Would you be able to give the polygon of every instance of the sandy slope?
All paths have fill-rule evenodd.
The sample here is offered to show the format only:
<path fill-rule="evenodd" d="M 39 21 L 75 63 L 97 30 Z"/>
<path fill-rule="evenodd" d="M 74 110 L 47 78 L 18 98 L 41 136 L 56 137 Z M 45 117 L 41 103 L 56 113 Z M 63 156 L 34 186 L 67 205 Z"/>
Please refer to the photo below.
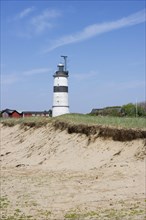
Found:
<path fill-rule="evenodd" d="M 2 200 L 5 200 L 6 205 L 2 205 L 2 210 L 1 217 L 12 216 L 18 219 L 18 216 L 27 219 L 56 219 L 60 220 L 69 218 L 74 219 L 144 219 L 145 197 L 145 165 L 144 161 L 146 144 L 146 140 L 137 140 L 129 142 L 121 142 L 110 140 L 104 140 L 99 138 L 95 139 L 94 136 L 88 138 L 84 135 L 78 134 L 69 134 L 65 131 L 55 130 L 53 126 L 49 125 L 45 127 L 35 129 L 26 127 L 22 130 L 18 125 L 13 127 L 1 127 L 1 167 L 2 181 L 1 188 Z"/>

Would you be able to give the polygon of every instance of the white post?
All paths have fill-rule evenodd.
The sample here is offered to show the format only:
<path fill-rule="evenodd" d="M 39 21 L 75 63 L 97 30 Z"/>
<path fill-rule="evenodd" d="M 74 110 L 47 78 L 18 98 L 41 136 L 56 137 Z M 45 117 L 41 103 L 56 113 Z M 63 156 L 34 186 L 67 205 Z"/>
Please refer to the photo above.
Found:
<path fill-rule="evenodd" d="M 137 116 L 138 111 L 137 106 L 137 98 L 136 101 L 136 105 L 135 103 L 136 110 L 135 114 L 136 112 L 136 118 Z"/>

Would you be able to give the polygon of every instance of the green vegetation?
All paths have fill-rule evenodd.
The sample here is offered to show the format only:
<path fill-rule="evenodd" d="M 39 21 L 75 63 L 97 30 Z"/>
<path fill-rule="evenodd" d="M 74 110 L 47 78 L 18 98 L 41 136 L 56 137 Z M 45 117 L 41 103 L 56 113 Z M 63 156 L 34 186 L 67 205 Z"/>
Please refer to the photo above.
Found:
<path fill-rule="evenodd" d="M 49 123 L 51 123 L 57 121 L 62 121 L 67 123 L 79 125 L 80 124 L 89 125 L 93 125 L 110 126 L 118 128 L 137 128 L 142 129 L 146 128 L 146 118 L 142 117 L 121 117 L 103 116 L 99 116 L 87 114 L 65 114 L 67 115 L 62 115 L 54 118 L 46 117 L 30 117 L 15 119 L 16 118 L 1 119 L 1 123 L 5 126 L 7 126 L 11 127 L 16 125 L 19 124 L 21 128 L 27 129 L 27 127 L 33 127 L 38 128 L 44 126 L 45 126 Z"/>
<path fill-rule="evenodd" d="M 7 217 L 3 215 L 1 216 L 1 220 L 36 220 L 33 216 L 27 215 L 27 216 L 23 214 L 18 215 L 17 213 L 14 213 L 14 215 L 8 216 Z"/>
<path fill-rule="evenodd" d="M 9 204 L 9 202 L 7 198 L 5 197 L 0 197 L 0 209 L 7 208 L 7 207 Z"/>
<path fill-rule="evenodd" d="M 94 211 L 89 211 L 91 212 L 82 213 L 70 212 L 65 214 L 67 215 L 63 216 L 67 219 L 84 219 L 88 217 L 94 217 L 92 216 L 97 217 L 99 214 L 98 213 Z"/>
<path fill-rule="evenodd" d="M 43 212 L 43 215 L 47 217 L 51 215 L 51 211 L 46 210 L 46 211 Z"/>
<path fill-rule="evenodd" d="M 102 208 L 93 210 L 86 210 L 82 211 L 78 208 L 79 209 L 72 209 L 69 211 L 64 215 L 64 219 L 72 220 L 79 219 L 77 220 L 90 219 L 111 219 L 120 220 L 125 218 L 126 216 L 126 219 L 137 219 L 144 219 L 145 213 L 145 209 L 139 206 L 140 202 L 138 202 L 132 205 L 133 204 L 126 204 L 123 199 L 118 203 L 122 205 L 120 209 L 110 208 L 106 209 Z M 0 197 L 0 200 L 3 204 L 6 203 L 8 204 L 6 205 L 1 206 L 1 220 L 36 220 L 43 219 L 45 220 L 52 219 L 53 213 L 49 210 L 43 210 L 38 208 L 34 210 L 36 211 L 35 216 L 33 215 L 29 215 L 25 214 L 21 209 L 18 208 L 13 210 L 12 211 L 10 202 L 7 198 L 8 197 L 2 196 L 4 197 Z M 29 206 L 32 207 L 32 204 Z M 9 214 L 10 209 L 11 211 Z"/>
<path fill-rule="evenodd" d="M 146 118 L 137 118 L 123 117 L 119 117 L 101 116 L 95 116 L 79 114 L 70 114 L 66 115 L 64 115 L 57 117 L 59 121 L 60 120 L 71 123 L 72 124 L 78 124 L 95 125 L 110 126 L 124 128 L 146 128 Z"/>
<path fill-rule="evenodd" d="M 35 220 L 32 215 L 31 217 L 30 215 L 28 216 L 24 215 L 24 213 L 22 213 L 20 209 L 16 208 L 13 214 L 14 215 L 8 215 L 7 210 L 10 205 L 10 201 L 6 198 L 8 197 L 3 197 L 5 196 L 1 197 L 0 198 L 0 202 L 1 216 L 0 216 L 2 220 L 19 220 L 17 219 L 21 220 L 32 219 L 33 217 L 33 220 Z"/>
<path fill-rule="evenodd" d="M 103 116 L 107 116 L 124 117 L 145 117 L 146 115 L 146 102 L 139 102 L 141 103 L 132 104 L 134 103 L 129 103 L 125 105 L 121 106 L 113 106 L 107 107 L 100 109 L 92 109 L 91 113 L 90 114 L 90 115 Z"/>
<path fill-rule="evenodd" d="M 51 119 L 53 118 L 47 117 L 43 117 L 39 116 L 41 117 L 33 117 L 17 118 L 19 119 L 13 118 L 1 119 L 1 123 L 5 126 L 7 126 L 11 127 L 16 125 L 20 125 L 22 129 L 23 128 L 28 126 L 29 127 L 33 127 L 38 128 L 44 126 L 46 126 L 50 121 L 51 123 Z"/>
<path fill-rule="evenodd" d="M 134 207 L 129 210 L 125 209 L 118 210 L 114 209 L 101 210 L 85 212 L 80 212 L 74 211 L 66 213 L 65 218 L 66 219 L 72 219 L 72 220 L 76 219 L 80 220 L 88 218 L 86 219 L 111 219 L 120 220 L 124 218 L 125 217 L 129 217 L 131 220 L 131 217 L 135 217 L 142 216 L 145 214 L 145 211 L 140 209 L 135 209 Z"/>
<path fill-rule="evenodd" d="M 125 116 L 134 117 L 141 116 L 139 117 L 146 116 L 146 111 L 145 106 L 141 105 L 143 104 L 139 104 L 136 106 L 135 104 L 129 103 L 130 104 L 124 105 L 122 107 L 122 112 L 123 112 Z"/>

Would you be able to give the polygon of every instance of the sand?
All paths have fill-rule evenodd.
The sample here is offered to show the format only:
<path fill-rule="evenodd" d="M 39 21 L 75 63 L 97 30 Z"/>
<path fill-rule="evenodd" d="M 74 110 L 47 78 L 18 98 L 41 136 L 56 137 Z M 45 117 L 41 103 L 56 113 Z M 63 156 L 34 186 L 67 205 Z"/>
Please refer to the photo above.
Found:
<path fill-rule="evenodd" d="M 82 134 L 68 134 L 66 130 L 63 131 L 57 130 L 50 124 L 45 127 L 37 128 L 31 128 L 27 127 L 21 128 L 17 125 L 13 127 L 1 126 L 1 211 L 1 219 L 8 219 L 9 216 L 12 219 L 31 219 L 35 220 L 55 219 L 57 220 L 70 219 L 144 219 L 146 202 L 145 197 L 145 172 L 146 140 L 142 139 L 126 142 L 114 141 L 110 139 L 95 138 L 93 135 L 89 138 Z"/>

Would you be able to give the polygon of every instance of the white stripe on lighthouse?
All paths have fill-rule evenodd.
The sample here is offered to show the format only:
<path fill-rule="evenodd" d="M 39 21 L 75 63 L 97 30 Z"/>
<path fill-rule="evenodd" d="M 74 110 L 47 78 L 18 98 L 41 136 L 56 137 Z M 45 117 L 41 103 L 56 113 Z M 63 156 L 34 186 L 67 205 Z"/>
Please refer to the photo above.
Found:
<path fill-rule="evenodd" d="M 68 106 L 68 93 L 61 92 L 60 94 L 60 92 L 56 93 L 58 92 L 54 93 L 53 106 Z"/>
<path fill-rule="evenodd" d="M 68 81 L 67 77 L 55 77 L 54 82 L 54 86 L 68 86 Z"/>

